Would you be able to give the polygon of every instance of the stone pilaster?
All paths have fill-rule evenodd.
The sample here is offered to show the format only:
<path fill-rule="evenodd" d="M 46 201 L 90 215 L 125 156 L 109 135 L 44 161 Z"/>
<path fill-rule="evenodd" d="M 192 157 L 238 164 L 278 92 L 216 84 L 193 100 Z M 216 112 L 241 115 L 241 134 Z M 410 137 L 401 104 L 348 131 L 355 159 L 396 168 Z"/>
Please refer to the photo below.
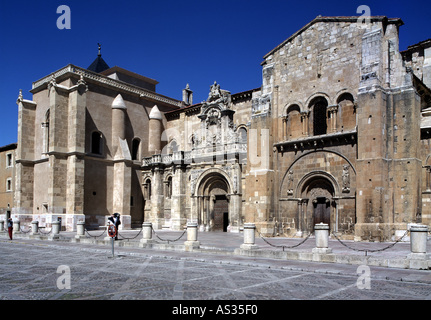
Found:
<path fill-rule="evenodd" d="M 34 158 L 34 129 L 37 106 L 35 102 L 23 99 L 22 92 L 21 90 L 17 101 L 18 109 L 18 133 L 17 148 L 15 157 L 16 163 L 16 172 L 14 194 L 14 205 L 12 209 L 12 215 L 31 215 L 33 212 L 33 200 L 34 178 L 34 165 L 32 161 Z"/>
<path fill-rule="evenodd" d="M 172 183 L 171 208 L 171 212 L 172 230 L 182 230 L 182 228 L 187 222 L 186 214 L 185 210 L 186 204 L 186 196 L 185 192 L 186 187 L 185 174 L 183 168 L 175 168 L 174 173 L 172 177 Z"/>
<path fill-rule="evenodd" d="M 164 221 L 163 217 L 164 213 L 164 204 L 163 181 L 163 171 L 156 167 L 153 171 L 152 185 L 151 206 L 151 215 L 150 220 L 153 224 L 153 229 L 161 229 Z"/>
<path fill-rule="evenodd" d="M 113 213 L 121 213 L 121 219 L 122 223 L 119 227 L 123 229 L 127 229 L 131 227 L 130 205 L 131 189 L 131 166 L 130 162 L 126 161 L 120 161 L 114 163 L 114 178 L 113 199 Z"/>
<path fill-rule="evenodd" d="M 76 86 L 72 87 L 69 94 L 68 117 L 68 151 L 69 155 L 67 159 L 67 171 L 66 194 L 66 221 L 64 222 L 66 229 L 72 231 L 76 230 L 76 224 L 78 220 L 85 220 L 84 213 L 84 180 L 85 162 L 84 158 L 85 150 L 85 135 L 86 97 L 87 87 L 82 77 Z"/>

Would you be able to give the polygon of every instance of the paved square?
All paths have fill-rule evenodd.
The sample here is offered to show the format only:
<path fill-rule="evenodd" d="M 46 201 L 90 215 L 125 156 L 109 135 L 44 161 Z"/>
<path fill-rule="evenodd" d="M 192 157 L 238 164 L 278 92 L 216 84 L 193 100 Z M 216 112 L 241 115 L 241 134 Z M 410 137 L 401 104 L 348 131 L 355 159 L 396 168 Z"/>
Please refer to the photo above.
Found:
<path fill-rule="evenodd" d="M 335 299 L 431 299 L 431 273 L 427 271 L 375 268 L 371 268 L 370 289 L 359 289 L 357 283 L 359 275 L 355 273 L 358 266 L 346 266 L 293 261 L 247 259 L 242 257 L 217 256 L 215 261 L 212 255 L 178 252 L 131 249 L 117 249 L 115 258 L 110 258 L 109 246 L 74 245 L 69 243 L 16 240 L 12 241 L 0 240 L 0 251 L 2 262 L 0 269 L 0 300 L 68 300 L 72 299 L 97 300 L 103 299 L 126 300 L 144 299 L 183 300 L 236 300 Z M 70 270 L 70 289 L 59 289 L 57 284 L 65 275 L 61 270 L 57 272 L 60 266 L 67 266 Z M 411 281 L 396 281 L 397 276 L 410 277 Z"/>

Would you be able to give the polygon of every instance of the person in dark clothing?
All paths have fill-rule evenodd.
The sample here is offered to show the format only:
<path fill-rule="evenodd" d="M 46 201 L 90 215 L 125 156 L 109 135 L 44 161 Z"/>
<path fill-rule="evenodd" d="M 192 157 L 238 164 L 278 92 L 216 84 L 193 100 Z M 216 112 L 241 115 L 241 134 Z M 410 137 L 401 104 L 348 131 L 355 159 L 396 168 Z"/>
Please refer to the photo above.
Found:
<path fill-rule="evenodd" d="M 12 240 L 13 224 L 12 218 L 8 218 L 7 222 L 7 226 L 10 240 Z"/>
<path fill-rule="evenodd" d="M 110 217 L 109 216 L 108 221 L 112 223 L 116 228 L 116 233 L 115 240 L 118 240 L 118 228 L 120 224 L 121 226 L 120 215 L 119 213 L 115 213 Z"/>

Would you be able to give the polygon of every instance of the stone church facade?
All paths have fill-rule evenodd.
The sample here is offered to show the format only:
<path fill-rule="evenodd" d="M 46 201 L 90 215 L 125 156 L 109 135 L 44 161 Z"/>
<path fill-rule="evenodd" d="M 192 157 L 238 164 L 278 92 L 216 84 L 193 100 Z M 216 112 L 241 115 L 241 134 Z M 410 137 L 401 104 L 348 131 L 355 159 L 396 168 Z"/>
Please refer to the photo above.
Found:
<path fill-rule="evenodd" d="M 121 213 L 124 228 L 137 227 L 144 221 L 152 222 L 155 229 L 164 228 L 181 231 L 189 220 L 198 222 L 201 231 L 216 230 L 238 232 L 245 222 L 254 222 L 263 235 L 304 236 L 312 232 L 314 224 L 324 222 L 342 237 L 360 240 L 389 240 L 404 233 L 409 223 L 431 224 L 430 140 L 431 136 L 431 40 L 426 40 L 400 53 L 398 31 L 403 22 L 399 18 L 373 17 L 365 24 L 358 22 L 358 17 L 323 17 L 319 16 L 264 56 L 262 64 L 262 87 L 234 94 L 216 82 L 209 86 L 208 98 L 203 103 L 193 104 L 193 92 L 187 85 L 181 101 L 155 93 L 157 81 L 117 67 L 109 68 L 100 55 L 87 70 L 71 64 L 33 83 L 33 100 L 25 100 L 21 92 L 17 101 L 19 112 L 13 216 L 24 221 L 40 220 L 48 225 L 60 217 L 66 230 L 75 230 L 77 221 L 85 220 L 87 226 L 104 225 L 108 216 L 115 212 Z"/>

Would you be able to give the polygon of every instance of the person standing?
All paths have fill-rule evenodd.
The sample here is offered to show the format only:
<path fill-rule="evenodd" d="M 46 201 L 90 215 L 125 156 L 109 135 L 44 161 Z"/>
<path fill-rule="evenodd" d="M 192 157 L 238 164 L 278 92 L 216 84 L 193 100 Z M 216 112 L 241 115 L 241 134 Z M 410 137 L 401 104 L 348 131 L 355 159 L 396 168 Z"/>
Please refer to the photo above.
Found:
<path fill-rule="evenodd" d="M 12 218 L 8 218 L 7 223 L 8 232 L 10 240 L 12 240 L 13 226 L 13 222 Z"/>
<path fill-rule="evenodd" d="M 115 213 L 110 217 L 108 219 L 109 223 L 110 222 L 115 226 L 116 230 L 115 240 L 118 240 L 118 228 L 120 224 L 121 226 L 120 215 L 119 213 Z"/>

